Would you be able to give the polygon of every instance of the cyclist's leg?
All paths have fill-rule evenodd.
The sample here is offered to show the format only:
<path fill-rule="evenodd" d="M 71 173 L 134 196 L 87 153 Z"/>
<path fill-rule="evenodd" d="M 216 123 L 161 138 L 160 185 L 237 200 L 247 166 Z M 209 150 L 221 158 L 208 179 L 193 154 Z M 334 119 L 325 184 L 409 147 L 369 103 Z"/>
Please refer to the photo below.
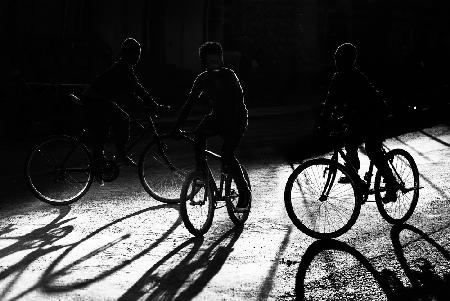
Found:
<path fill-rule="evenodd" d="M 346 135 L 345 146 L 347 160 L 345 164 L 351 172 L 356 171 L 355 176 L 359 177 L 358 172 L 360 168 L 360 162 L 358 152 L 358 148 L 361 143 L 361 139 L 359 139 L 359 135 L 352 130 Z M 345 176 L 338 180 L 341 183 L 349 183 L 352 181 Z"/>
<path fill-rule="evenodd" d="M 362 137 L 361 139 L 362 134 L 361 134 L 359 125 L 357 124 L 353 124 L 349 126 L 345 141 L 345 144 L 346 154 L 350 163 L 357 172 L 360 168 L 360 162 L 358 154 L 358 148 L 361 143 Z M 348 165 L 347 161 L 345 165 Z"/>
<path fill-rule="evenodd" d="M 93 154 L 93 167 L 94 175 L 98 177 L 99 169 L 99 165 L 102 160 L 104 156 L 104 146 L 109 126 L 108 119 L 108 110 L 105 109 L 104 103 L 94 100 L 90 100 L 86 103 L 85 112 L 87 120 L 88 130 L 90 133 L 90 138 L 92 142 Z"/>
<path fill-rule="evenodd" d="M 242 208 L 246 208 L 248 204 L 250 193 L 249 185 L 246 180 L 241 167 L 239 163 L 234 154 L 234 150 L 237 148 L 244 133 L 245 129 L 234 132 L 229 132 L 223 135 L 221 135 L 224 140 L 221 153 L 224 165 L 234 180 L 236 184 L 238 191 L 239 195 L 244 197 L 240 197 L 238 201 L 237 207 Z"/>
<path fill-rule="evenodd" d="M 391 201 L 395 201 L 396 192 L 399 188 L 399 185 L 396 180 L 387 162 L 382 149 L 382 145 L 383 141 L 380 137 L 376 137 L 372 136 L 367 139 L 365 143 L 365 148 L 368 156 L 380 172 L 384 179 L 385 179 L 387 192 L 385 198 L 387 202 Z"/>
<path fill-rule="evenodd" d="M 207 138 L 217 134 L 216 127 L 213 121 L 212 121 L 208 117 L 204 118 L 195 131 L 194 143 L 195 151 L 196 171 L 203 171 L 206 167 L 206 156 L 205 152 L 207 145 Z"/>
<path fill-rule="evenodd" d="M 111 123 L 113 131 L 116 135 L 116 139 L 117 155 L 119 161 L 123 161 L 128 162 L 126 150 L 126 146 L 129 140 L 130 134 L 130 124 L 129 115 L 122 109 L 117 105 L 113 103 L 110 103 L 111 117 L 112 118 Z"/>

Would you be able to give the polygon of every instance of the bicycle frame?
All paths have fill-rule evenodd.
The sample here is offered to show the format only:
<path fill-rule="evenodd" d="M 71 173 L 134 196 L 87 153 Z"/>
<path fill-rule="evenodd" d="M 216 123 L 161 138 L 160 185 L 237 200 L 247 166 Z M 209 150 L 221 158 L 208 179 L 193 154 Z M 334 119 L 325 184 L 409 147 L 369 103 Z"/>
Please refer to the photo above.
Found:
<path fill-rule="evenodd" d="M 333 154 L 330 161 L 337 163 L 339 162 L 339 155 L 343 159 L 350 171 L 351 172 L 350 176 L 360 181 L 356 183 L 361 192 L 361 199 L 362 203 L 366 203 L 368 196 L 375 193 L 374 191 L 370 189 L 370 186 L 373 174 L 374 163 L 370 160 L 369 168 L 364 177 L 364 182 L 360 177 L 357 170 L 351 162 L 346 154 L 341 147 L 335 147 Z M 329 193 L 336 179 L 336 168 L 332 168 L 334 169 L 329 170 L 327 178 L 321 196 L 319 200 L 324 202 L 328 197 Z"/>
<path fill-rule="evenodd" d="M 217 205 L 219 199 L 223 197 L 223 192 L 229 190 L 229 189 L 231 185 L 231 181 L 229 181 L 230 177 L 225 175 L 223 172 L 223 165 L 221 168 L 220 183 L 218 188 L 217 185 L 208 163 L 206 163 L 205 173 L 207 176 L 207 189 L 209 190 L 211 189 L 212 194 L 215 206 Z M 211 151 L 207 150 L 205 150 L 206 155 L 215 159 L 221 161 L 221 156 Z"/>

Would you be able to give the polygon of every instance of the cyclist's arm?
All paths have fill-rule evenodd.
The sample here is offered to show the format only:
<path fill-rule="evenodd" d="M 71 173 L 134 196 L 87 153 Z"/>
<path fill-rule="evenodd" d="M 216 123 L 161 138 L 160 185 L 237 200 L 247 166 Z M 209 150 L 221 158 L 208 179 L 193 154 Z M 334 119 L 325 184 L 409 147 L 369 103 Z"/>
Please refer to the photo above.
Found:
<path fill-rule="evenodd" d="M 366 78 L 368 88 L 369 92 L 368 91 L 369 96 L 374 98 L 375 102 L 375 108 L 371 108 L 378 113 L 379 113 L 386 116 L 385 117 L 392 115 L 392 111 L 393 111 L 385 96 L 380 90 L 376 88 L 374 84 Z"/>
<path fill-rule="evenodd" d="M 127 71 L 126 80 L 127 83 L 129 87 L 129 90 L 132 91 L 134 97 L 135 96 L 135 101 L 142 102 L 146 105 L 154 108 L 160 106 L 154 100 L 150 93 L 145 89 L 143 85 L 142 85 L 134 72 L 133 68 L 130 67 Z"/>
<path fill-rule="evenodd" d="M 180 127 L 184 122 L 188 116 L 191 110 L 195 100 L 197 100 L 201 94 L 203 90 L 203 80 L 201 76 L 200 74 L 195 80 L 192 87 L 186 102 L 185 103 L 182 108 L 176 124 L 174 128 L 179 129 Z"/>
<path fill-rule="evenodd" d="M 321 112 L 320 114 L 319 121 L 319 125 L 323 127 L 326 123 L 330 121 L 332 115 L 335 108 L 337 104 L 336 97 L 337 99 L 336 92 L 337 88 L 336 81 L 336 75 L 334 75 L 331 81 L 325 100 L 322 104 Z"/>

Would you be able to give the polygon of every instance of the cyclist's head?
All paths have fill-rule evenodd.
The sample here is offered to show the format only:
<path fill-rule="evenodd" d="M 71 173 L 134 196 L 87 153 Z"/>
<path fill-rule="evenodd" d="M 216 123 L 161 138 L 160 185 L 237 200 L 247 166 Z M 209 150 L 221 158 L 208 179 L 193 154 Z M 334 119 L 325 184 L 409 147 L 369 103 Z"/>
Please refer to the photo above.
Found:
<path fill-rule="evenodd" d="M 223 66 L 223 52 L 221 44 L 217 42 L 206 42 L 200 46 L 199 50 L 199 54 L 200 60 L 202 67 L 211 70 L 217 69 Z"/>
<path fill-rule="evenodd" d="M 357 50 L 355 46 L 353 44 L 349 43 L 344 43 L 344 44 L 339 45 L 335 52 L 334 56 L 336 68 L 339 70 L 347 70 L 351 68 L 354 64 L 356 60 L 357 54 Z"/>
<path fill-rule="evenodd" d="M 128 63 L 132 65 L 136 65 L 140 59 L 141 49 L 139 42 L 132 38 L 127 38 L 123 41 L 122 45 L 121 54 L 121 58 Z"/>

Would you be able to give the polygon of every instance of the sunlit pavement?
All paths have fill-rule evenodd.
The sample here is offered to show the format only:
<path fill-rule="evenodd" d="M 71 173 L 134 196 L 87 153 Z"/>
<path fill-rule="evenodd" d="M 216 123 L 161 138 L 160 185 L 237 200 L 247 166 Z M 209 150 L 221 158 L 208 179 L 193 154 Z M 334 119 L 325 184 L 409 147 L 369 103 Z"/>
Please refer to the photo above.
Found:
<path fill-rule="evenodd" d="M 25 190 L 17 191 L 5 198 L 0 215 L 0 300 L 190 300 L 291 300 L 295 298 L 295 285 L 297 272 L 305 277 L 299 286 L 308 300 L 386 300 L 386 294 L 376 280 L 385 279 L 395 298 L 439 295 L 442 289 L 448 296 L 450 272 L 450 218 L 450 129 L 446 126 L 436 126 L 390 139 L 385 144 L 390 148 L 403 148 L 412 154 L 419 168 L 421 185 L 419 203 L 407 226 L 393 229 L 378 213 L 375 203 L 365 204 L 355 225 L 335 242 L 316 242 L 331 248 L 345 244 L 347 251 L 330 251 L 317 253 L 309 246 L 317 240 L 308 237 L 293 226 L 285 211 L 283 197 L 284 186 L 289 175 L 298 162 L 287 162 L 265 143 L 257 141 L 258 151 L 246 149 L 242 153 L 243 162 L 249 171 L 253 189 L 253 209 L 243 230 L 235 229 L 224 208 L 216 210 L 213 226 L 203 238 L 193 238 L 180 220 L 177 205 L 163 205 L 149 197 L 141 187 L 135 171 L 124 169 L 118 180 L 103 187 L 93 186 L 83 198 L 70 206 L 53 207 L 36 200 Z M 299 264 L 308 248 L 313 257 L 309 266 L 300 268 Z M 367 166 L 367 160 L 362 153 L 363 169 Z M 424 283 L 424 279 L 432 280 L 435 286 Z M 375 278 L 370 269 L 377 271 Z"/>

